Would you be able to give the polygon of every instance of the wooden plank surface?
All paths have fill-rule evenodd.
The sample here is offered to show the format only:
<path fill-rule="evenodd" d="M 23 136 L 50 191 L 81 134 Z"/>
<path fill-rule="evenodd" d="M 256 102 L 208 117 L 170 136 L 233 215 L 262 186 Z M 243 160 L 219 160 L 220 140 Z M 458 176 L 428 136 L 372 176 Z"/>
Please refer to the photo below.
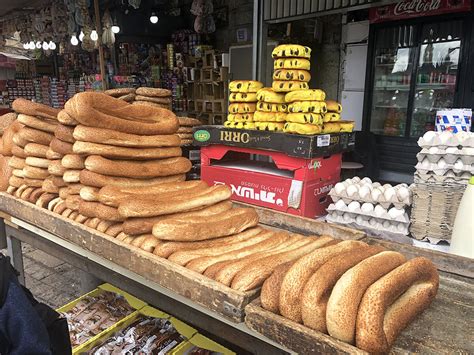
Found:
<path fill-rule="evenodd" d="M 416 246 L 394 242 L 372 237 L 368 237 L 362 240 L 370 244 L 376 244 L 384 246 L 388 249 L 398 251 L 408 258 L 412 258 L 420 256 L 426 257 L 433 261 L 439 270 L 458 275 L 470 278 L 474 278 L 474 263 L 472 259 L 456 255 L 428 249 L 416 247 Z"/>
<path fill-rule="evenodd" d="M 234 290 L 224 285 L 186 268 L 120 241 L 116 239 L 32 204 L 15 198 L 0 192 L 0 210 L 19 219 L 23 220 L 73 243 L 121 266 L 125 267 L 134 272 L 141 275 L 147 279 L 190 299 L 236 322 L 244 321 L 244 308 L 249 302 L 257 297 L 258 291 L 243 292 Z"/>
<path fill-rule="evenodd" d="M 301 233 L 307 235 L 329 235 L 335 238 L 346 240 L 348 239 L 357 240 L 364 238 L 366 235 L 364 232 L 357 230 L 340 226 L 335 224 L 331 224 L 317 221 L 313 219 L 292 215 L 260 207 L 242 203 L 234 202 L 234 204 L 244 207 L 252 207 L 256 209 L 259 215 L 260 223 L 266 225 L 297 233 Z"/>
<path fill-rule="evenodd" d="M 405 354 L 409 353 L 426 354 L 474 354 L 474 284 L 472 279 L 452 275 L 441 271 L 440 276 L 440 287 L 437 295 L 430 307 L 413 322 L 400 334 L 391 351 L 392 354 Z M 250 328 L 298 353 L 307 354 L 364 353 L 355 347 L 339 341 L 325 334 L 310 329 L 280 316 L 262 309 L 258 298 L 246 307 L 246 323 Z"/>

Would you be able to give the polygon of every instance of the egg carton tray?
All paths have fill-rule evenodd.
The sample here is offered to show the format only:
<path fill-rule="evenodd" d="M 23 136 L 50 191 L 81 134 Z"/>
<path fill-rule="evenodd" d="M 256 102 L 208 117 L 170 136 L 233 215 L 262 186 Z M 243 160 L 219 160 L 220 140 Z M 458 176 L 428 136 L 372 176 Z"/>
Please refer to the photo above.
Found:
<path fill-rule="evenodd" d="M 439 184 L 447 183 L 458 183 L 462 184 L 467 185 L 470 178 L 472 174 L 456 174 L 452 171 L 448 171 L 446 175 L 440 176 L 433 173 L 423 173 L 416 171 L 414 177 L 414 183 L 441 183 Z"/>
<path fill-rule="evenodd" d="M 418 145 L 423 148 L 437 147 L 441 148 L 456 147 L 460 147 L 465 148 L 474 147 L 474 132 L 465 132 L 453 133 L 448 131 L 440 132 L 428 131 L 423 136 L 418 139 Z"/>
<path fill-rule="evenodd" d="M 466 148 L 460 149 L 456 147 L 450 147 L 445 149 L 433 147 L 429 149 L 424 148 L 417 154 L 417 158 L 418 162 L 422 162 L 425 158 L 431 163 L 437 163 L 440 159 L 444 159 L 445 162 L 449 164 L 454 164 L 459 159 L 464 165 L 470 165 L 474 163 L 474 148 Z"/>
<path fill-rule="evenodd" d="M 474 174 L 474 166 L 471 165 L 450 164 L 446 164 L 442 167 L 434 163 L 422 164 L 424 163 L 417 163 L 415 167 L 416 171 L 422 174 L 434 173 L 434 174 L 439 176 L 443 176 L 447 175 L 449 171 L 452 171 L 452 175 L 450 172 L 450 176 L 469 176 Z"/>
<path fill-rule="evenodd" d="M 361 230 L 372 236 L 380 237 L 384 239 L 392 240 L 398 242 L 407 243 L 412 244 L 411 238 L 408 238 L 409 232 L 409 226 L 402 223 L 394 222 L 387 224 L 385 220 L 383 224 L 379 221 L 373 221 L 377 219 L 372 218 L 368 220 L 362 219 L 355 219 L 350 216 L 346 217 L 331 213 L 326 216 L 326 221 L 330 223 L 335 223 Z M 373 224 L 369 224 L 371 219 Z"/>
<path fill-rule="evenodd" d="M 386 209 L 384 213 L 378 215 L 374 212 L 376 208 L 371 212 L 364 212 L 360 209 L 350 210 L 347 205 L 338 207 L 334 204 L 330 204 L 326 211 L 333 213 L 341 216 L 346 213 L 356 217 L 361 216 L 369 218 L 374 218 L 378 220 L 408 224 L 410 223 L 410 219 L 408 213 L 402 209 L 402 213 L 397 208 L 397 215 L 392 217 Z"/>

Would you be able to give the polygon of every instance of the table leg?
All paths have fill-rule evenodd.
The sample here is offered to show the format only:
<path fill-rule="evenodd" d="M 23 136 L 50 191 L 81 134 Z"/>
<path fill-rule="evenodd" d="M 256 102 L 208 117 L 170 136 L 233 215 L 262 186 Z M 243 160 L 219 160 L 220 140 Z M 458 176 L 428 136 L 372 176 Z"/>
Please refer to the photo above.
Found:
<path fill-rule="evenodd" d="M 0 218 L 0 249 L 4 249 L 7 248 L 6 233 L 5 225 L 4 220 L 3 218 Z"/>
<path fill-rule="evenodd" d="M 17 239 L 10 235 L 7 235 L 7 245 L 8 255 L 10 256 L 13 266 L 19 273 L 18 279 L 21 285 L 25 285 L 25 278 L 23 260 L 22 252 L 21 241 Z"/>

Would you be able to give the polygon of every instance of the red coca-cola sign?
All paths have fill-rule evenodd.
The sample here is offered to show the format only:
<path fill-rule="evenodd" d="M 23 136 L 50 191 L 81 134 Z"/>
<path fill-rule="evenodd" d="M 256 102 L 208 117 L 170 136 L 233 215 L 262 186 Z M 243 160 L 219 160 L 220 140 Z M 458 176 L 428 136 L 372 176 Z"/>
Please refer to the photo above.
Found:
<path fill-rule="evenodd" d="M 471 0 L 402 0 L 397 3 L 385 6 L 370 9 L 369 16 L 370 22 L 373 23 L 418 17 L 421 16 L 430 16 L 453 12 L 469 11 L 471 8 Z"/>

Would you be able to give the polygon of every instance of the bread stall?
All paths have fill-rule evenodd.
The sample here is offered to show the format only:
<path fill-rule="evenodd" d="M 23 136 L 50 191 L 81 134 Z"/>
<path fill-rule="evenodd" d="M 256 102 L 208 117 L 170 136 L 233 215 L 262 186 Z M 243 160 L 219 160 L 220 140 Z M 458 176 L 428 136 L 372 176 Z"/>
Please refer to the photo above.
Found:
<path fill-rule="evenodd" d="M 259 353 L 420 352 L 472 352 L 473 267 L 470 259 L 374 238 L 360 231 L 291 214 L 231 201 L 232 189 L 224 184 L 212 184 L 201 180 L 185 181 L 191 162 L 182 156 L 179 118 L 165 107 L 132 104 L 103 93 L 78 93 L 59 110 L 21 99 L 12 102 L 18 118 L 6 128 L 11 132 L 1 142 L 11 170 L 4 176 L 6 192 L 0 192 L 1 236 L 5 237 L 14 266 L 22 273 L 22 241 L 47 252 L 175 316 L 248 352 Z M 319 121 L 289 127 L 299 132 L 323 129 Z M 305 89 L 301 101 L 323 100 L 321 91 Z M 325 104 L 299 104 L 304 111 Z M 324 167 L 310 165 L 313 172 L 324 172 Z M 337 149 L 329 137 L 329 149 Z M 313 114 L 302 112 L 296 119 Z"/>

